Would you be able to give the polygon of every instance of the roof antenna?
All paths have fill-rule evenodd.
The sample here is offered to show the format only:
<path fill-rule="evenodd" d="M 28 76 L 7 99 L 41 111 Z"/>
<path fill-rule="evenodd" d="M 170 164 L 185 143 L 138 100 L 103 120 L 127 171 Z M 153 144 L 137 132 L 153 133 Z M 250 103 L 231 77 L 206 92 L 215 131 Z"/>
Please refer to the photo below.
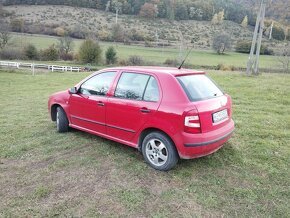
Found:
<path fill-rule="evenodd" d="M 184 63 L 188 57 L 192 50 L 194 46 L 191 47 L 191 48 L 184 59 L 181 64 L 178 68 L 180 70 L 182 67 Z"/>

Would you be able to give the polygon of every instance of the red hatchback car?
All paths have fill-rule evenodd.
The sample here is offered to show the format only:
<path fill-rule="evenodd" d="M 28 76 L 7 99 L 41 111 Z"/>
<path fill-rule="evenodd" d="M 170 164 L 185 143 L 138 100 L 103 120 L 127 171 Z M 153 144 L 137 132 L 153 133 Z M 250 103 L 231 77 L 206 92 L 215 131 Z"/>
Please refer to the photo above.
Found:
<path fill-rule="evenodd" d="M 183 69 L 154 67 L 121 67 L 101 70 L 91 75 L 69 90 L 53 94 L 49 99 L 48 104 L 51 119 L 57 123 L 57 132 L 67 132 L 70 127 L 84 131 L 137 148 L 141 151 L 147 163 L 157 170 L 166 171 L 175 166 L 179 158 L 188 159 L 208 155 L 218 150 L 230 137 L 234 129 L 234 123 L 232 119 L 232 104 L 231 97 L 223 92 L 204 72 Z"/>

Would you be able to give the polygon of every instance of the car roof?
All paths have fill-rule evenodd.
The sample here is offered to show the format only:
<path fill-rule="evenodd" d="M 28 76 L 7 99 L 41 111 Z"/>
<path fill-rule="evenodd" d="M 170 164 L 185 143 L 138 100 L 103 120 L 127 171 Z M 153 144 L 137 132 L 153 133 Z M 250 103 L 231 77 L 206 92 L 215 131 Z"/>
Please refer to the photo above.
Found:
<path fill-rule="evenodd" d="M 131 71 L 142 72 L 153 73 L 170 74 L 174 76 L 188 75 L 191 74 L 205 74 L 205 72 L 204 71 L 200 71 L 188 69 L 181 69 L 170 67 L 164 67 L 146 66 L 125 66 L 123 67 L 118 67 L 103 69 L 106 70 L 110 70 L 127 71 L 125 70 Z"/>

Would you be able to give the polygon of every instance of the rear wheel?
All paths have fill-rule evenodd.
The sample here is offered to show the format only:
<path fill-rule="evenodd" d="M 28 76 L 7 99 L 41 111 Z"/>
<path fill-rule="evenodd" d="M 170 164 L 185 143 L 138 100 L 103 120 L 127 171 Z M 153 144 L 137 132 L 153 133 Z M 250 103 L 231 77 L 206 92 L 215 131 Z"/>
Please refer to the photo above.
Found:
<path fill-rule="evenodd" d="M 164 134 L 160 132 L 152 132 L 147 135 L 144 139 L 142 145 L 142 153 L 144 158 L 149 165 L 155 169 L 162 171 L 167 171 L 171 169 L 175 166 L 178 161 L 178 155 L 175 146 L 171 140 Z"/>
<path fill-rule="evenodd" d="M 58 107 L 57 110 L 56 118 L 57 130 L 60 133 L 67 132 L 69 128 L 69 124 L 65 111 L 60 107 Z"/>

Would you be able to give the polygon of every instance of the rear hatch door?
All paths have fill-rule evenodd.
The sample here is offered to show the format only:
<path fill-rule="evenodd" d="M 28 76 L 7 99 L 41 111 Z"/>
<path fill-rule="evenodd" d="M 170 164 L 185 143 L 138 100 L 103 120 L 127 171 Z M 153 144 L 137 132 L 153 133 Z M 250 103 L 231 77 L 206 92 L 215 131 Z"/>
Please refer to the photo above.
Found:
<path fill-rule="evenodd" d="M 225 125 L 230 121 L 232 113 L 232 105 L 231 96 L 224 94 L 222 90 L 207 76 L 203 74 L 193 74 L 191 75 L 178 76 L 177 78 L 186 93 L 188 97 L 191 102 L 192 108 L 196 108 L 198 112 L 200 123 L 201 128 L 201 132 L 208 132 L 219 128 Z"/>

